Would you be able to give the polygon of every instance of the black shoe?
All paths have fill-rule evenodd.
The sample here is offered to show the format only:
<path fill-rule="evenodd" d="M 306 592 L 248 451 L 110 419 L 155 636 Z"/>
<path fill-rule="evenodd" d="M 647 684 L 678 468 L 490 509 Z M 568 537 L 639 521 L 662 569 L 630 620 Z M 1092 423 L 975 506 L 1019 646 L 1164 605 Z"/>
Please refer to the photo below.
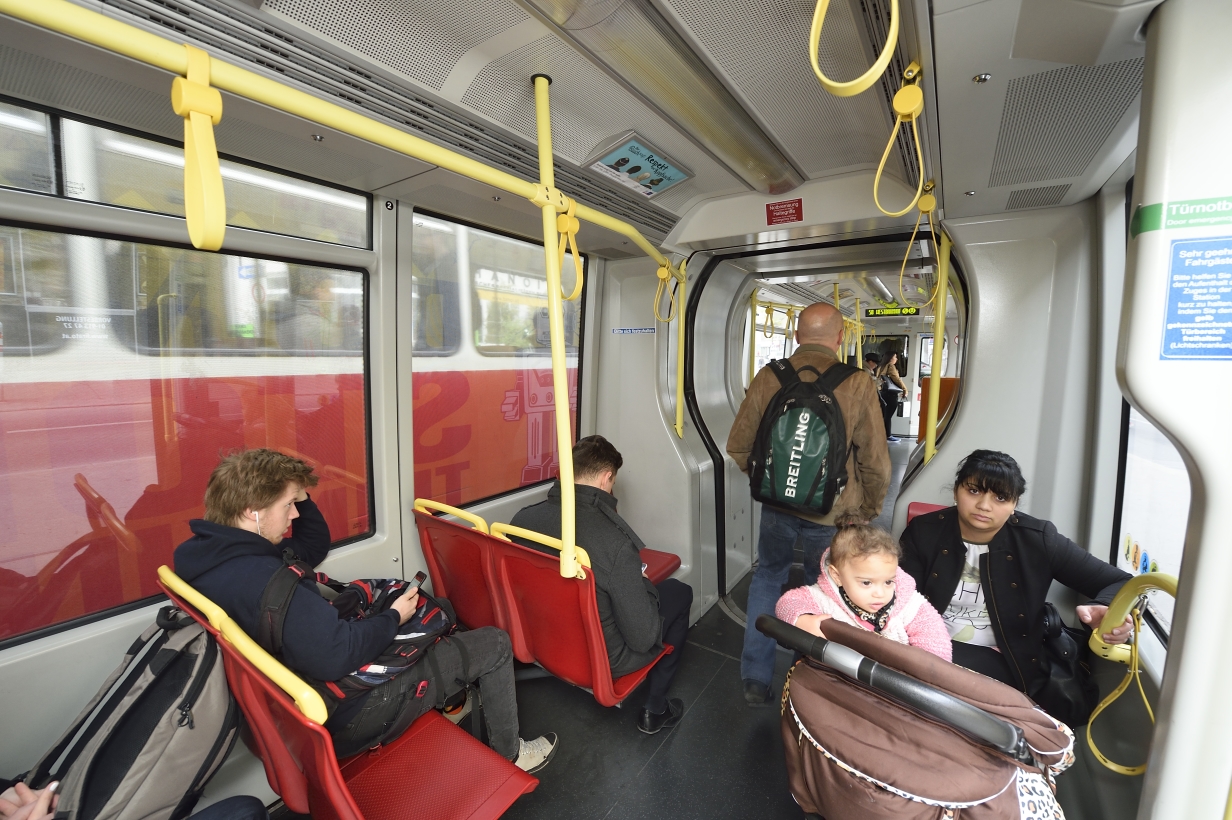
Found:
<path fill-rule="evenodd" d="M 769 687 L 756 681 L 746 680 L 744 683 L 744 697 L 747 704 L 751 707 L 762 707 L 767 706 L 770 698 L 770 691 Z"/>
<path fill-rule="evenodd" d="M 677 697 L 668 700 L 666 709 L 660 713 L 653 713 L 644 708 L 641 710 L 638 721 L 638 729 L 642 732 L 648 734 L 654 734 L 665 728 L 671 728 L 678 724 L 684 713 L 683 701 Z"/>

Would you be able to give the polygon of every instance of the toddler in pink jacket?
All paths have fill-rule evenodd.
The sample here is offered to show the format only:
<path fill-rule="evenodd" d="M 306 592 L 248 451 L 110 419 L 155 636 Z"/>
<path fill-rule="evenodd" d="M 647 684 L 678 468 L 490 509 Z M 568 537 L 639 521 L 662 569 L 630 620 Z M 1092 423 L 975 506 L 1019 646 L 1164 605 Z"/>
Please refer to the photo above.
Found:
<path fill-rule="evenodd" d="M 839 530 L 820 562 L 823 569 L 816 584 L 790 590 L 781 597 L 776 606 L 776 617 L 823 638 L 821 622 L 831 618 L 872 631 L 890 639 L 924 649 L 948 661 L 952 660 L 952 646 L 944 621 L 927 600 L 918 592 L 913 578 L 898 567 L 900 545 L 885 531 L 868 526 L 854 526 Z"/>

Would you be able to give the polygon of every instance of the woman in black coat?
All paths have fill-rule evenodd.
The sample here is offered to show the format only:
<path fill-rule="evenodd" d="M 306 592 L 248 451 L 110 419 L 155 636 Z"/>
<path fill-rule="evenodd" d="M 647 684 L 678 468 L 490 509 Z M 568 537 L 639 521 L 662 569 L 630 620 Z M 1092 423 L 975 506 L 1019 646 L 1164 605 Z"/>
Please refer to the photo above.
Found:
<path fill-rule="evenodd" d="M 1053 579 L 1089 597 L 1090 602 L 1076 607 L 1079 620 L 1089 626 L 1098 625 L 1115 593 L 1131 576 L 1084 551 L 1051 524 L 1014 510 L 1027 485 L 1015 460 L 1005 453 L 977 449 L 960 463 L 954 487 L 955 506 L 915 518 L 901 535 L 901 568 L 915 579 L 918 589 L 942 615 L 952 638 L 954 662 L 1019 689 L 1048 709 L 1045 687 L 1051 674 L 1044 643 L 1044 612 L 1046 596 Z M 1108 643 L 1124 643 L 1133 627 L 1129 620 L 1103 637 Z"/>

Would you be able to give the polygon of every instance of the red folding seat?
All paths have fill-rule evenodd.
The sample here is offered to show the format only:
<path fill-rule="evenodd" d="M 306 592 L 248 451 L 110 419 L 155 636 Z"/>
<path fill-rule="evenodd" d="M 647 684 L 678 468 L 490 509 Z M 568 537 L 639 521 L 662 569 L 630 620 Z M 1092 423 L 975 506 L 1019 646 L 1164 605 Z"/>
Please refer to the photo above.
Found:
<path fill-rule="evenodd" d="M 311 687 L 258 646 L 219 608 L 164 566 L 159 569 L 160 585 L 173 602 L 209 630 L 220 647 L 229 685 L 250 729 L 245 738 L 254 754 L 263 762 L 270 786 L 294 814 L 310 814 L 316 820 L 468 820 L 499 817 L 520 795 L 534 790 L 538 781 L 432 710 L 417 719 L 405 733 L 391 743 L 341 761 L 336 760 L 331 737 L 323 725 L 327 713 L 322 699 Z"/>
<path fill-rule="evenodd" d="M 939 510 L 946 509 L 946 505 L 935 504 L 923 502 L 910 502 L 908 506 L 907 519 L 908 524 L 917 516 L 925 514 Z"/>
<path fill-rule="evenodd" d="M 560 550 L 561 541 L 538 533 L 502 524 L 493 524 L 490 536 L 497 580 L 509 620 L 509 632 L 516 657 L 523 662 L 536 662 L 553 675 L 567 682 L 590 691 L 602 706 L 619 705 L 645 678 L 652 666 L 674 649 L 669 645 L 645 667 L 613 680 L 597 607 L 595 585 L 589 557 L 583 548 L 578 548 L 578 560 L 584 578 L 565 578 L 560 575 L 559 558 L 509 542 L 505 535 L 510 534 Z"/>
<path fill-rule="evenodd" d="M 496 626 L 508 632 L 508 621 L 495 579 L 487 524 L 482 518 L 458 509 L 427 499 L 416 499 L 414 513 L 422 550 L 428 568 L 431 590 L 436 596 L 447 598 L 453 606 L 460 622 L 473 630 L 485 626 Z M 434 516 L 432 510 L 444 512 L 470 522 L 471 528 Z"/>
<path fill-rule="evenodd" d="M 640 550 L 641 561 L 647 565 L 645 572 L 647 576 L 655 586 L 670 577 L 681 565 L 681 558 L 674 554 L 647 548 Z"/>

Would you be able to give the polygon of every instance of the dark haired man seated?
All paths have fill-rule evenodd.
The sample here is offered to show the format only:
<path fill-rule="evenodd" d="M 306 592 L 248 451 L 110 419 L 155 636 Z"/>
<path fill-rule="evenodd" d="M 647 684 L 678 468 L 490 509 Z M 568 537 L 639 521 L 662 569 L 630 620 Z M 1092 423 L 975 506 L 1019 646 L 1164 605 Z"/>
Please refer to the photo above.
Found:
<path fill-rule="evenodd" d="M 174 550 L 175 573 L 225 610 L 249 635 L 256 636 L 263 592 L 272 575 L 282 568 L 284 548 L 314 568 L 328 556 L 331 540 L 327 522 L 306 492 L 319 481 L 305 462 L 265 448 L 230 454 L 213 470 L 205 494 L 205 519 L 190 521 L 193 536 Z M 360 696 L 331 704 L 325 727 L 332 735 L 336 754 L 343 758 L 398 737 L 415 719 L 477 679 L 492 748 L 524 770 L 535 772 L 547 765 L 557 747 L 555 733 L 530 741 L 520 739 L 514 688 L 511 644 L 507 634 L 493 626 L 455 634 L 436 643 L 416 666 Z M 337 681 L 376 659 L 418 608 L 418 591 L 398 597 L 386 611 L 365 620 L 343 620 L 319 591 L 312 577 L 299 581 L 287 609 L 280 658 L 291 670 L 319 681 Z"/>
<path fill-rule="evenodd" d="M 576 542 L 589 553 L 595 580 L 597 604 L 613 677 L 629 674 L 651 662 L 667 643 L 675 648 L 647 673 L 648 695 L 638 721 L 638 728 L 649 735 L 677 724 L 684 713 L 683 700 L 666 697 L 683 652 L 693 594 L 691 586 L 672 578 L 655 587 L 643 573 L 639 551 L 646 546 L 628 524 L 617 514 L 617 500 L 611 491 L 624 458 L 604 437 L 596 435 L 580 439 L 573 449 L 576 501 Z M 511 524 L 557 538 L 561 536 L 561 489 L 559 480 L 551 487 L 546 501 L 519 510 Z M 517 538 L 519 544 L 553 554 L 554 550 Z"/>

